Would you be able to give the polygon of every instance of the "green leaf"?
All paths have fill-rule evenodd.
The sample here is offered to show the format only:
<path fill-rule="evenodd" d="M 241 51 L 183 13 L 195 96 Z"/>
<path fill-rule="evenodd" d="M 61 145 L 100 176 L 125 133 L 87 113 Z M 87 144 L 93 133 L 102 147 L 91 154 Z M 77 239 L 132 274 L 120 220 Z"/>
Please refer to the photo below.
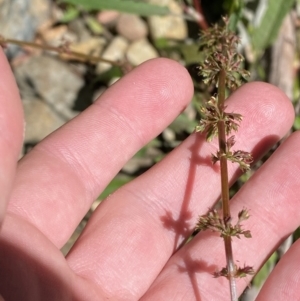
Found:
<path fill-rule="evenodd" d="M 81 6 L 83 8 L 88 11 L 91 10 L 115 10 L 128 13 L 137 14 L 142 16 L 159 15 L 165 15 L 170 13 L 168 7 L 164 6 L 155 5 L 138 1 L 130 0 L 60 0 L 60 2 L 72 4 Z"/>
<path fill-rule="evenodd" d="M 278 257 L 276 252 L 275 251 L 262 267 L 256 275 L 253 280 L 253 284 L 254 286 L 260 288 L 263 283 L 269 275 L 272 269 L 276 263 Z"/>
<path fill-rule="evenodd" d="M 252 37 L 252 41 L 254 49 L 259 52 L 267 48 L 276 38 L 281 25 L 283 20 L 286 15 L 290 10 L 295 2 L 295 0 L 272 0 L 268 2 L 266 10 L 258 27 L 253 29 Z"/>
<path fill-rule="evenodd" d="M 179 50 L 180 50 L 185 60 L 186 65 L 188 65 L 194 63 L 198 63 L 204 60 L 204 52 L 199 52 L 199 46 L 195 43 L 193 44 L 183 44 L 179 46 Z"/>
<path fill-rule="evenodd" d="M 245 1 L 243 0 L 226 0 L 223 4 L 223 6 L 225 10 L 229 16 L 229 27 L 228 25 L 229 30 L 236 32 L 237 24 L 242 17 L 242 13 L 245 5 Z"/>
<path fill-rule="evenodd" d="M 187 131 L 188 133 L 192 133 L 194 130 L 198 122 L 194 120 L 189 119 L 189 118 L 186 114 L 182 113 L 169 125 L 169 128 L 173 130 L 176 133 L 182 133 L 183 131 Z"/>
<path fill-rule="evenodd" d="M 300 238 L 300 227 L 299 227 L 294 231 L 293 236 L 293 240 L 294 242 L 298 239 Z"/>
<path fill-rule="evenodd" d="M 300 116 L 296 116 L 294 121 L 294 125 L 293 125 L 295 130 L 299 130 L 300 128 Z"/>
<path fill-rule="evenodd" d="M 101 24 L 94 18 L 89 16 L 85 20 L 85 22 L 90 30 L 95 34 L 99 34 L 99 35 L 103 33 L 103 28 Z"/>
<path fill-rule="evenodd" d="M 65 10 L 63 15 L 60 19 L 60 22 L 65 23 L 71 22 L 72 21 L 78 17 L 79 16 L 79 12 L 77 8 L 75 8 L 72 6 L 68 6 L 66 10 Z"/>

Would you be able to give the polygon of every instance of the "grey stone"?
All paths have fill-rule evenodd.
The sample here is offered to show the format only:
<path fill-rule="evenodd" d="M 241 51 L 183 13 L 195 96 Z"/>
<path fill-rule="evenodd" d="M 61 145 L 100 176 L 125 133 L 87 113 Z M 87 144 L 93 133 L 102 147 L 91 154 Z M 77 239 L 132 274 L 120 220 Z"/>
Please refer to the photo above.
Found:
<path fill-rule="evenodd" d="M 49 0 L 2 0 L 0 3 L 0 21 L 1 35 L 7 38 L 30 41 L 32 41 L 34 37 L 36 32 L 45 20 L 49 18 L 50 14 L 50 4 Z M 5 51 L 9 59 L 11 59 L 22 51 L 20 47 L 16 45 L 8 45 L 8 47 Z"/>
<path fill-rule="evenodd" d="M 59 116 L 53 109 L 42 100 L 35 98 L 31 99 L 23 99 L 23 104 L 25 119 L 25 132 L 24 143 L 35 143 L 40 141 L 52 132 L 64 124 L 64 119 Z"/>
<path fill-rule="evenodd" d="M 40 56 L 32 57 L 21 65 L 15 68 L 14 70 L 16 77 L 22 96 L 25 94 L 26 96 L 35 94 L 62 118 L 64 118 L 66 121 L 78 114 L 72 110 L 73 105 L 78 93 L 78 92 L 84 83 L 83 79 L 73 71 L 70 65 L 49 56 L 45 55 Z"/>

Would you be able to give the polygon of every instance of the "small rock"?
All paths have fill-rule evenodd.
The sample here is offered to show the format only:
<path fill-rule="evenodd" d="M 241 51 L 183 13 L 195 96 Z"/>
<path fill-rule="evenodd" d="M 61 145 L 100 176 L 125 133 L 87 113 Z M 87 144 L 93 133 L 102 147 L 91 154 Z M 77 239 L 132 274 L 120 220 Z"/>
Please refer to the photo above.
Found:
<path fill-rule="evenodd" d="M 72 110 L 73 105 L 79 91 L 84 84 L 83 79 L 74 72 L 69 64 L 46 55 L 42 55 L 40 56 L 32 57 L 22 64 L 16 67 L 14 70 L 15 75 L 21 91 L 22 97 L 23 95 L 22 91 L 27 83 L 27 92 L 30 89 L 51 107 L 61 118 L 65 118 L 66 121 L 78 114 Z"/>
<path fill-rule="evenodd" d="M 40 141 L 52 132 L 64 124 L 65 122 L 50 106 L 43 101 L 39 99 L 34 98 L 32 99 L 23 99 L 23 104 L 25 119 L 25 132 L 24 143 L 36 143 Z"/>
<path fill-rule="evenodd" d="M 0 21 L 1 35 L 7 38 L 17 39 L 18 40 L 31 41 L 33 40 L 37 30 L 43 27 L 45 23 L 49 23 L 50 17 L 50 0 L 2 0 L 0 3 Z M 16 45 L 9 45 L 5 52 L 9 59 L 12 59 L 19 54 L 23 52 L 23 49 Z"/>
<path fill-rule="evenodd" d="M 145 168 L 149 167 L 153 164 L 153 160 L 152 159 L 147 157 L 141 158 L 132 157 L 123 167 L 122 170 L 127 173 L 130 174 L 132 174 L 139 170 L 141 168 Z"/>
<path fill-rule="evenodd" d="M 27 40 L 32 41 L 35 34 L 36 27 L 36 23 L 33 19 L 28 12 L 30 5 L 30 0 L 19 1 L 13 0 L 5 0 L 1 2 L 0 9 L 0 23 L 1 33 L 4 37 L 22 40 Z M 11 59 L 23 51 L 19 46 L 15 45 L 8 45 L 8 47 L 4 50 L 9 59 Z"/>
<path fill-rule="evenodd" d="M 108 85 L 109 86 L 111 86 L 117 82 L 120 78 L 121 77 L 113 77 L 109 80 Z"/>
<path fill-rule="evenodd" d="M 187 29 L 187 25 L 185 21 L 181 15 L 183 14 L 182 9 L 176 1 L 172 0 L 147 0 L 151 3 L 157 5 L 168 6 L 170 10 L 174 15 L 164 16 L 149 16 L 148 21 L 151 35 L 154 40 L 161 38 L 171 39 L 176 40 L 181 40 L 186 39 L 188 34 Z"/>
<path fill-rule="evenodd" d="M 171 129 L 170 128 L 166 128 L 162 133 L 163 138 L 167 141 L 169 142 L 174 141 L 175 141 L 176 137 L 176 136 L 175 132 Z"/>
<path fill-rule="evenodd" d="M 53 4 L 54 3 L 50 0 L 30 0 L 30 12 L 33 17 L 34 17 L 38 31 L 50 26 L 53 21 L 52 19 L 51 21 L 51 15 Z"/>
<path fill-rule="evenodd" d="M 92 203 L 90 211 L 91 210 L 93 212 L 94 212 L 101 202 L 102 201 L 98 199 L 96 200 Z"/>
<path fill-rule="evenodd" d="M 104 51 L 102 55 L 102 58 L 116 62 L 124 60 L 125 56 L 126 49 L 128 48 L 128 41 L 124 38 L 120 36 L 116 36 L 110 43 L 106 49 Z M 111 68 L 111 65 L 107 63 L 100 62 L 97 66 L 96 68 L 96 72 L 99 73 L 103 73 Z"/>
<path fill-rule="evenodd" d="M 61 249 L 62 254 L 65 256 L 66 256 L 79 237 L 86 225 L 87 222 L 84 218 L 79 224 L 72 235 L 66 243 Z"/>
<path fill-rule="evenodd" d="M 40 34 L 46 44 L 49 45 L 56 47 L 61 46 L 64 41 L 70 42 L 71 43 L 76 42 L 77 38 L 75 34 L 68 31 L 68 27 L 65 25 L 61 25 L 56 27 L 47 29 L 40 32 Z"/>
<path fill-rule="evenodd" d="M 117 32 L 122 36 L 129 40 L 129 41 L 133 41 L 138 40 L 144 38 L 148 35 L 148 29 L 146 23 L 139 16 L 131 14 L 127 14 L 123 13 L 125 14 L 121 14 L 117 21 L 116 28 Z"/>
<path fill-rule="evenodd" d="M 115 23 L 118 18 L 120 14 L 120 12 L 111 10 L 106 10 L 98 13 L 97 18 L 97 19 L 101 24 L 105 25 Z"/>
<path fill-rule="evenodd" d="M 84 23 L 85 22 L 81 19 L 75 19 L 74 21 L 70 22 L 68 26 L 69 30 L 75 34 L 77 38 L 77 41 L 80 42 L 85 41 L 91 38 L 91 34 Z"/>
<path fill-rule="evenodd" d="M 131 43 L 127 50 L 126 55 L 126 57 L 130 63 L 134 66 L 136 66 L 150 59 L 158 57 L 159 55 L 156 50 L 146 39 L 142 39 Z"/>
<path fill-rule="evenodd" d="M 106 43 L 106 40 L 102 37 L 91 37 L 91 38 L 85 41 L 79 43 L 71 44 L 70 46 L 70 50 L 84 54 L 89 55 L 96 56 L 100 56 L 101 53 Z"/>

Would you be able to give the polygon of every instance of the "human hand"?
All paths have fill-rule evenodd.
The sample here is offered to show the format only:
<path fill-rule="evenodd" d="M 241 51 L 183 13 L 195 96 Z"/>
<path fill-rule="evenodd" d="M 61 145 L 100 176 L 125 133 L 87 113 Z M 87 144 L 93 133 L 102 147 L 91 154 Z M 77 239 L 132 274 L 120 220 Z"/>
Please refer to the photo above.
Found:
<path fill-rule="evenodd" d="M 178 63 L 164 59 L 152 60 L 138 67 L 115 84 L 91 107 L 40 143 L 16 165 L 22 142 L 23 124 L 21 104 L 15 83 L 2 51 L 0 55 L 1 157 L 1 216 L 3 220 L 0 235 L 0 293 L 6 301 L 125 300 L 157 301 L 164 300 L 228 300 L 228 283 L 226 279 L 213 279 L 211 273 L 224 265 L 224 250 L 221 239 L 208 232 L 198 234 L 190 243 L 177 250 L 192 231 L 198 216 L 214 205 L 220 194 L 218 167 L 212 166 L 209 157 L 215 146 L 206 143 L 201 135 L 193 134 L 163 160 L 147 172 L 113 194 L 96 209 L 82 234 L 65 259 L 59 250 L 66 242 L 95 199 L 131 156 L 166 127 L 185 107 L 192 97 L 193 89 L 189 75 Z M 250 210 L 251 217 L 244 226 L 252 232 L 253 239 L 233 240 L 234 258 L 257 269 L 282 240 L 298 226 L 300 217 L 299 202 L 300 135 L 295 132 L 250 179 L 232 201 L 233 217 L 244 206 Z M 288 131 L 293 121 L 293 109 L 291 103 L 278 89 L 264 83 L 252 83 L 244 86 L 230 97 L 227 110 L 241 113 L 245 117 L 237 136 L 236 148 L 253 152 L 255 158 L 259 157 Z M 296 242 L 273 271 L 257 300 L 299 300 L 299 282 L 300 244 Z M 232 181 L 238 177 L 237 165 L 230 165 L 229 171 Z M 242 292 L 247 284 L 245 280 L 238 280 L 238 291 Z M 5 206 L 10 200 L 5 214 Z"/>

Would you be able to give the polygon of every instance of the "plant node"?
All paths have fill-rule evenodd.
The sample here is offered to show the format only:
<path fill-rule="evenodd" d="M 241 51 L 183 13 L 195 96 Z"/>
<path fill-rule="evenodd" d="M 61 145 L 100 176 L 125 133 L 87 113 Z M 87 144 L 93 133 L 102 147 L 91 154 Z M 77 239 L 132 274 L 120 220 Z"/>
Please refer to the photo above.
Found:
<path fill-rule="evenodd" d="M 229 274 L 228 271 L 227 267 L 223 267 L 221 270 L 217 271 L 214 272 L 213 275 L 214 278 L 222 277 L 226 277 L 228 280 L 230 277 L 239 278 L 243 278 L 249 275 L 254 275 L 255 273 L 254 268 L 250 266 L 238 267 L 236 264 L 235 267 L 235 271 L 233 274 Z"/>
<path fill-rule="evenodd" d="M 211 209 L 207 214 L 199 217 L 195 230 L 199 232 L 205 230 L 211 230 L 214 232 L 219 232 L 222 238 L 227 237 L 234 237 L 234 236 L 238 238 L 242 235 L 247 238 L 251 238 L 251 232 L 248 230 L 243 230 L 241 222 L 249 218 L 249 212 L 245 209 L 239 212 L 238 217 L 238 222 L 234 225 L 231 224 L 230 219 L 226 220 L 226 221 L 221 217 L 216 209 Z"/>

